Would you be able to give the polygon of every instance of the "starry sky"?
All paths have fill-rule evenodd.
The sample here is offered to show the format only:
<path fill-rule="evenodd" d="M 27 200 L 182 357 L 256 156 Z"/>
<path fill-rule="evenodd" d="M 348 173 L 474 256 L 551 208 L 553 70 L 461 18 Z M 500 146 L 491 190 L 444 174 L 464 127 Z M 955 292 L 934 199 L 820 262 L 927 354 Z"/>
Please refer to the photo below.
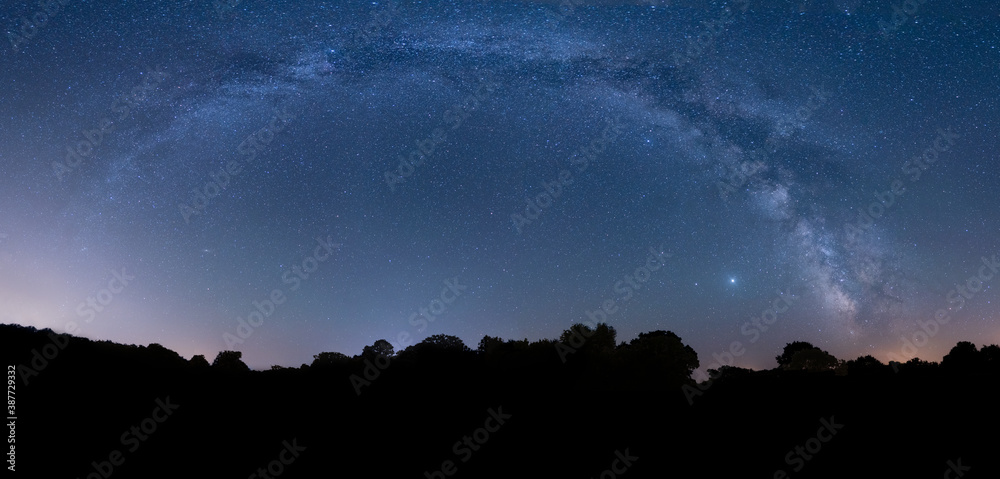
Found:
<path fill-rule="evenodd" d="M 322 350 L 354 355 L 381 337 L 403 347 L 434 334 L 457 335 L 474 349 L 484 335 L 515 339 L 555 338 L 573 323 L 602 320 L 616 328 L 620 342 L 657 329 L 673 331 L 698 352 L 703 367 L 739 342 L 735 365 L 769 369 L 787 341 L 806 340 L 845 360 L 862 355 L 938 360 L 959 340 L 1000 343 L 999 297 L 991 279 L 1000 253 L 997 142 L 1000 90 L 1000 7 L 995 2 L 785 1 L 584 1 L 578 5 L 539 1 L 69 1 L 44 3 L 4 2 L 0 16 L 6 34 L 0 54 L 0 321 L 130 344 L 159 343 L 187 357 L 236 348 L 252 368 L 308 363 Z"/>

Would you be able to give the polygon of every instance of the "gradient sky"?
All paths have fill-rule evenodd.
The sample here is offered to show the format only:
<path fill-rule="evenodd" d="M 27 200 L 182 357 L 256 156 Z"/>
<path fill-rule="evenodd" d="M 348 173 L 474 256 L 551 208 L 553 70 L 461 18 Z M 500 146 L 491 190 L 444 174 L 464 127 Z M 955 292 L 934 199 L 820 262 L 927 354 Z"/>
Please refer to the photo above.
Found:
<path fill-rule="evenodd" d="M 960 339 L 981 345 L 1000 342 L 994 282 L 969 279 L 1000 251 L 1000 164 L 996 157 L 1000 112 L 1000 7 L 994 2 L 930 2 L 895 12 L 890 1 L 729 2 L 588 2 L 570 11 L 553 2 L 447 1 L 338 2 L 190 1 L 117 2 L 101 0 L 49 4 L 6 2 L 0 12 L 7 34 L 0 55 L 0 321 L 52 329 L 130 344 L 160 343 L 184 355 L 215 356 L 259 304 L 269 314 L 237 348 L 251 368 L 307 363 L 322 350 L 354 354 L 381 337 L 405 346 L 433 334 L 457 335 L 474 349 L 483 335 L 520 339 L 554 338 L 611 299 L 616 303 L 606 318 L 623 342 L 650 330 L 672 330 L 697 351 L 703 366 L 737 340 L 746 349 L 735 364 L 766 369 L 787 342 L 805 339 L 845 360 L 869 353 L 885 362 L 940 309 L 952 308 L 915 355 L 937 361 Z M 774 304 L 780 308 L 765 332 L 752 323 Z M 642 272 L 652 250 L 664 253 L 662 267 Z M 851 239 L 861 211 L 879 216 Z M 283 300 L 271 313 L 266 302 L 276 289 Z M 412 157 L 419 165 L 401 167 L 401 157 Z M 434 321 L 413 317 L 424 307 Z M 923 154 L 934 163 L 913 164 Z"/>

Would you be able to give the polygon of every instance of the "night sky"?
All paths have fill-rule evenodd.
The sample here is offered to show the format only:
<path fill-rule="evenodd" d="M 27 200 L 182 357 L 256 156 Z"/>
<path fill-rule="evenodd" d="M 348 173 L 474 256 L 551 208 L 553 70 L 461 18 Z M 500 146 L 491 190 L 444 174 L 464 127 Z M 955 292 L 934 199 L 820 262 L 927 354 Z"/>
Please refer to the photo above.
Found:
<path fill-rule="evenodd" d="M 995 270 L 1000 267 L 1000 163 L 996 159 L 1000 112 L 1000 7 L 995 2 L 883 1 L 590 2 L 424 1 L 277 2 L 256 0 L 135 2 L 54 0 L 47 3 L 5 2 L 0 17 L 5 34 L 0 56 L 0 321 L 130 344 L 159 343 L 187 357 L 236 348 L 252 368 L 301 365 L 323 350 L 353 355 L 382 337 L 401 348 L 434 334 L 456 335 L 473 349 L 484 335 L 513 339 L 553 339 L 575 322 L 606 321 L 624 342 L 651 330 L 672 330 L 697 351 L 703 367 L 739 340 L 738 366 L 770 369 L 785 343 L 806 340 L 844 360 L 870 354 L 883 361 L 913 356 L 937 362 L 960 339 L 982 345 L 1000 342 Z"/>

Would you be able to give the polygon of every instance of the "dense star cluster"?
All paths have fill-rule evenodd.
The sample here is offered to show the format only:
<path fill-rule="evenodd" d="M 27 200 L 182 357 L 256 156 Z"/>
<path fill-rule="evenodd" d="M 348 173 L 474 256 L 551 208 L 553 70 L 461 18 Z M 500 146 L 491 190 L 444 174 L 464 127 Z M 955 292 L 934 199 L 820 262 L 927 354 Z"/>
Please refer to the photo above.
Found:
<path fill-rule="evenodd" d="M 626 342 L 649 330 L 673 331 L 707 363 L 724 355 L 741 367 L 769 368 L 785 343 L 807 340 L 840 358 L 939 359 L 958 341 L 1000 343 L 996 317 L 1000 162 L 996 160 L 1000 89 L 1000 7 L 995 2 L 787 1 L 440 1 L 261 2 L 250 0 L 118 2 L 6 2 L 0 12 L 5 35 L 0 54 L 0 321 L 126 343 L 159 343 L 187 357 L 238 349 L 251 368 L 309 363 L 317 352 L 355 353 L 383 338 L 398 350 L 435 334 L 455 335 L 473 348 L 484 335 L 515 339 L 557 338 L 574 323 L 606 322 Z"/>

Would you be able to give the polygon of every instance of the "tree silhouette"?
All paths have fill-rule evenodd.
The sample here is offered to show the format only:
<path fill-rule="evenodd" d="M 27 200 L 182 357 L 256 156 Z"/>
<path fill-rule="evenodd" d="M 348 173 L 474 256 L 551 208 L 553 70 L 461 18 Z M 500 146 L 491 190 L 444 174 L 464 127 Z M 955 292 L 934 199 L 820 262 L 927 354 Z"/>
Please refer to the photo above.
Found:
<path fill-rule="evenodd" d="M 838 367 L 840 361 L 831 354 L 817 347 L 809 349 L 803 349 L 794 353 L 790 363 L 783 367 L 784 369 L 791 370 L 801 370 L 813 372 L 833 370 Z"/>
<path fill-rule="evenodd" d="M 973 343 L 966 341 L 960 341 L 942 359 L 941 366 L 947 370 L 971 372 L 977 372 L 981 371 L 984 365 L 984 358 Z"/>
<path fill-rule="evenodd" d="M 379 339 L 372 345 L 364 347 L 361 356 L 367 359 L 374 359 L 379 356 L 390 358 L 394 355 L 394 347 L 386 339 Z"/>
<path fill-rule="evenodd" d="M 495 351 L 505 343 L 500 337 L 491 337 L 487 335 L 480 340 L 477 348 L 477 352 L 485 354 L 489 354 Z"/>
<path fill-rule="evenodd" d="M 750 377 L 753 372 L 752 370 L 734 366 L 724 365 L 716 369 L 709 369 L 706 371 L 713 382 L 724 382 L 736 379 L 742 379 Z"/>
<path fill-rule="evenodd" d="M 889 368 L 871 355 L 866 355 L 856 359 L 847 361 L 847 371 L 848 375 L 856 375 L 861 376 L 881 374 L 889 372 Z"/>
<path fill-rule="evenodd" d="M 311 477 L 353 461 L 363 469 L 377 463 L 391 477 L 413 474 L 429 450 L 436 455 L 467 433 L 475 445 L 486 431 L 509 415 L 514 440 L 507 440 L 508 425 L 484 447 L 497 462 L 492 463 L 485 453 L 474 458 L 498 477 L 516 474 L 523 464 L 504 462 L 523 453 L 525 444 L 556 448 L 560 457 L 593 456 L 595 460 L 583 465 L 554 464 L 540 476 L 558 476 L 568 466 L 573 476 L 589 477 L 597 466 L 608 468 L 616 437 L 637 437 L 678 454 L 713 477 L 737 477 L 747 469 L 772 470 L 775 454 L 817 442 L 829 433 L 836 445 L 819 453 L 834 476 L 848 476 L 857 465 L 846 463 L 857 450 L 886 449 L 896 457 L 908 457 L 915 442 L 933 445 L 913 471 L 896 472 L 899 477 L 915 477 L 929 466 L 946 470 L 944 457 L 963 455 L 963 464 L 989 464 L 993 444 L 976 440 L 986 428 L 995 429 L 994 410 L 1000 370 L 987 367 L 973 376 L 965 366 L 992 365 L 1000 358 L 1000 345 L 955 344 L 942 367 L 915 357 L 901 366 L 899 375 L 870 355 L 844 362 L 849 376 L 840 378 L 828 373 L 837 360 L 813 345 L 791 346 L 784 369 L 821 370 L 827 374 L 794 373 L 784 370 L 753 371 L 733 366 L 711 366 L 711 381 L 692 383 L 689 373 L 699 366 L 696 352 L 671 331 L 644 332 L 605 355 L 612 329 L 586 349 L 594 331 L 577 328 L 566 336 L 590 334 L 569 362 L 560 361 L 555 339 L 511 340 L 488 336 L 479 341 L 480 354 L 468 351 L 457 337 L 439 335 L 397 354 L 409 357 L 378 362 L 333 352 L 315 354 L 312 366 L 232 373 L 244 369 L 239 351 L 221 351 L 210 366 L 203 356 L 151 373 L 148 366 L 171 354 L 157 346 L 133 346 L 73 337 L 64 357 L 58 347 L 46 331 L 32 332 L 0 324 L 0 351 L 13 351 L 8 362 L 21 370 L 44 368 L 20 393 L 51 422 L 106 438 L 140 438 L 132 432 L 120 436 L 131 424 L 146 429 L 153 423 L 140 419 L 158 404 L 180 404 L 181 410 L 154 434 L 158 445 L 133 456 L 138 476 L 156 476 L 164 457 L 190 456 L 213 469 L 193 474 L 199 477 L 218 477 L 235 468 L 252 472 L 274 460 L 283 440 L 333 453 L 312 471 L 307 461 L 292 465 Z M 54 435 L 52 448 L 74 459 L 65 471 L 41 471 L 36 477 L 73 477 L 90 462 L 96 476 L 111 469 L 106 446 L 79 451 L 79 438 Z M 728 450 L 724 462 L 702 446 L 736 425 L 755 432 L 754 440 Z M 81 408 L 65 408 L 65 396 L 92 386 L 92 372 L 110 364 L 125 366 L 115 370 L 116 378 L 80 396 Z M 25 427 L 17 432 L 41 444 L 45 431 Z M 568 441 L 547 441 L 553 427 L 561 428 Z M 444 466 L 427 463 L 437 471 L 423 476 L 445 477 Z M 398 461 L 385 461 L 387 448 L 401 441 L 391 452 Z M 891 464 L 882 475 L 890 477 L 900 466 Z M 835 423 L 859 433 L 840 434 Z M 827 429 L 812 441 L 813 426 Z M 40 455 L 34 464 L 58 462 Z M 171 415 L 162 408 L 151 420 Z M 665 461 L 657 473 L 677 466 Z M 884 441 L 888 436 L 912 439 L 908 441 Z M 620 449 L 622 461 L 635 451 Z M 274 417 L 255 422 L 262 411 Z M 731 462 L 733 471 L 713 464 Z M 760 467 L 746 466 L 763 457 Z"/>
<path fill-rule="evenodd" d="M 775 358 L 778 364 L 778 366 L 784 368 L 790 364 L 791 364 L 793 356 L 798 352 L 804 350 L 814 349 L 817 348 L 808 342 L 797 341 L 789 343 L 785 346 L 782 353 Z"/>
<path fill-rule="evenodd" d="M 689 378 L 692 373 L 700 364 L 696 353 L 690 346 L 684 345 L 680 337 L 673 332 L 660 330 L 647 333 L 640 333 L 637 338 L 619 347 L 619 360 L 623 367 L 634 370 L 637 381 L 667 382 L 673 384 L 680 384 L 685 378 Z"/>
<path fill-rule="evenodd" d="M 314 359 L 310 366 L 322 368 L 348 364 L 351 358 L 342 353 L 336 352 L 321 352 L 321 353 L 314 355 Z"/>
<path fill-rule="evenodd" d="M 605 323 L 598 323 L 594 329 L 580 323 L 576 323 L 562 333 L 559 341 L 576 350 L 586 351 L 587 353 L 606 356 L 611 354 L 616 349 L 616 330 Z"/>
<path fill-rule="evenodd" d="M 207 361 L 204 355 L 199 354 L 193 356 L 189 362 L 190 365 L 197 368 L 207 368 L 211 366 Z"/>
<path fill-rule="evenodd" d="M 1000 346 L 994 345 L 989 345 L 982 348 L 981 347 L 980 354 L 983 360 L 985 367 L 991 371 L 995 371 L 1000 370 Z"/>
<path fill-rule="evenodd" d="M 417 362 L 424 361 L 431 363 L 441 361 L 449 362 L 466 353 L 471 353 L 471 349 L 468 348 L 461 339 L 456 336 L 441 334 L 437 334 L 428 337 L 418 343 L 412 345 L 399 352 L 397 355 L 403 362 L 413 361 Z"/>
<path fill-rule="evenodd" d="M 249 371 L 249 367 L 241 360 L 242 352 L 236 351 L 230 351 L 220 351 L 212 363 L 212 367 L 222 371 L 237 371 L 241 372 L 245 371 Z"/>
<path fill-rule="evenodd" d="M 890 361 L 888 365 L 892 370 L 898 373 L 908 375 L 930 376 L 938 372 L 939 364 L 935 362 L 930 362 L 923 360 L 918 357 L 914 357 L 904 363 L 896 361 Z"/>
<path fill-rule="evenodd" d="M 177 353 L 157 343 L 151 343 L 146 348 L 157 367 L 170 367 L 182 364 L 186 361 Z"/>
<path fill-rule="evenodd" d="M 617 335 L 615 328 L 604 323 L 598 323 L 594 329 L 594 333 L 588 341 L 589 347 L 594 349 L 598 352 L 604 354 L 608 354 L 613 352 L 617 345 L 616 339 Z"/>
<path fill-rule="evenodd" d="M 546 363 L 546 354 L 552 351 L 547 349 L 543 354 L 537 354 L 540 342 L 529 343 L 527 339 L 521 340 L 509 340 L 505 341 L 498 337 L 485 336 L 480 341 L 476 353 L 483 362 L 491 368 L 511 372 L 516 370 L 533 369 Z"/>
<path fill-rule="evenodd" d="M 415 346 L 422 345 L 429 346 L 441 350 L 460 352 L 468 352 L 470 350 L 458 336 L 440 334 L 436 334 L 426 338 Z"/>

